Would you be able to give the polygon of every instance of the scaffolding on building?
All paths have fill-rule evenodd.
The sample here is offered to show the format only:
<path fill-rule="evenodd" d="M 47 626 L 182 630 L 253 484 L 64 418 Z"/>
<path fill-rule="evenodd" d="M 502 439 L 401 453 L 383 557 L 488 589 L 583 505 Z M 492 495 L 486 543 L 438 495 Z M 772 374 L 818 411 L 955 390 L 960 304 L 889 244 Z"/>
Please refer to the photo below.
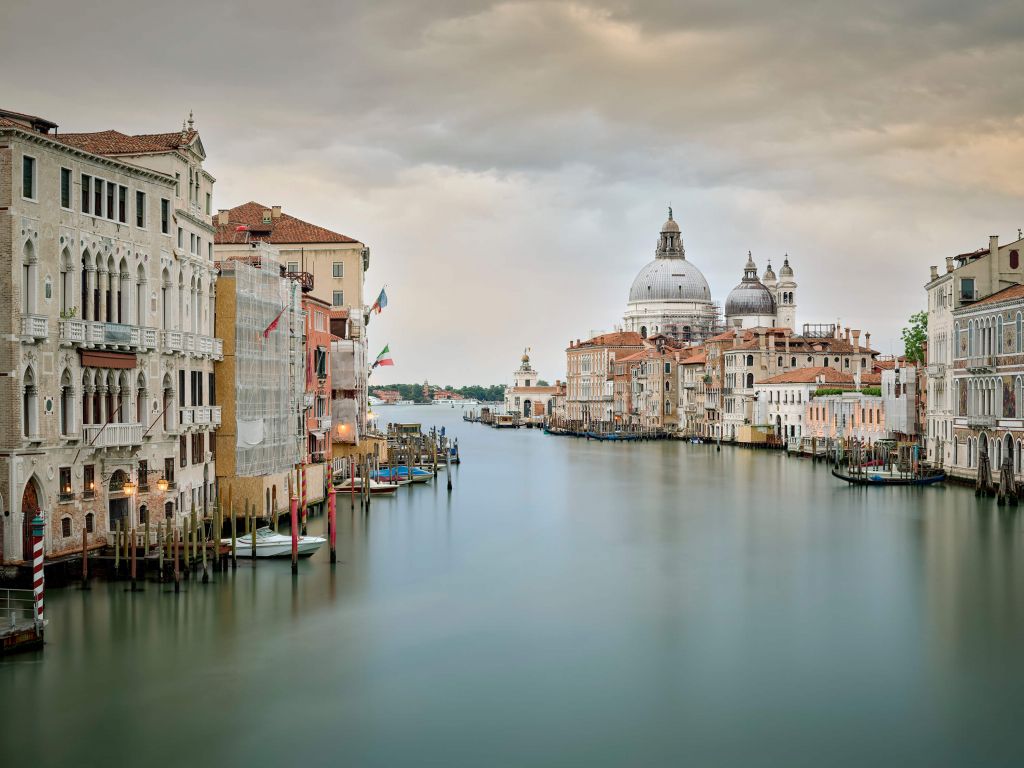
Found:
<path fill-rule="evenodd" d="M 231 261 L 235 277 L 236 306 L 235 327 L 235 392 L 237 435 L 236 444 L 236 475 L 241 476 L 262 476 L 292 469 L 300 460 L 304 434 L 302 404 L 303 373 L 301 292 L 298 282 L 282 277 L 280 264 L 269 248 L 264 248 L 258 259 Z"/>

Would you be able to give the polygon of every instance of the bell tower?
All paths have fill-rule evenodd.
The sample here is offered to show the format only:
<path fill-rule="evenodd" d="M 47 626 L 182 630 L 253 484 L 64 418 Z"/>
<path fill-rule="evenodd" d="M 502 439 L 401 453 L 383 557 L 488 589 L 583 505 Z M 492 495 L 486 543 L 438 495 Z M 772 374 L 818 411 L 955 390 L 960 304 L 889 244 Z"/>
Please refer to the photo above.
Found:
<path fill-rule="evenodd" d="M 787 254 L 784 259 L 783 265 L 779 272 L 779 281 L 775 291 L 777 302 L 778 325 L 785 328 L 796 329 L 796 293 L 797 285 L 792 267 L 790 265 Z"/>

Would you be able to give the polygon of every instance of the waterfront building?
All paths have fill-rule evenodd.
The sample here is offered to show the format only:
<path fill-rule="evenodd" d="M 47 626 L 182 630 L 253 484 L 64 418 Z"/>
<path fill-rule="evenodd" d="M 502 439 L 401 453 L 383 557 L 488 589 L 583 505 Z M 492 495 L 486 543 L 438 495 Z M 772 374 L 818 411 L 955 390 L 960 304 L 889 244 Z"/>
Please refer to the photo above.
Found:
<path fill-rule="evenodd" d="M 793 329 L 795 324 L 796 292 L 797 285 L 787 256 L 780 272 L 781 280 L 777 278 L 769 262 L 763 280 L 758 278 L 757 270 L 749 251 L 741 282 L 729 293 L 725 305 L 726 328 L 779 327 Z"/>
<path fill-rule="evenodd" d="M 953 311 L 952 337 L 953 342 L 952 385 L 955 406 L 953 420 L 952 457 L 946 472 L 965 478 L 976 478 L 981 453 L 988 455 L 994 481 L 998 481 L 998 470 L 1004 458 L 1009 459 L 1015 473 L 1022 472 L 1021 441 L 1024 436 L 1024 325 L 1024 285 L 1013 285 L 974 302 L 963 305 Z"/>
<path fill-rule="evenodd" d="M 806 425 L 804 437 L 809 438 L 846 440 L 851 439 L 859 440 L 872 445 L 879 440 L 893 438 L 887 426 L 884 400 L 876 388 L 868 388 L 878 379 L 878 374 L 850 375 L 840 371 L 838 376 L 832 374 L 832 384 L 822 382 L 819 392 L 823 390 L 829 394 L 817 394 L 811 397 L 805 408 L 804 420 Z M 849 391 L 837 393 L 833 390 L 849 387 Z M 839 384 L 838 378 L 849 379 L 845 384 Z"/>
<path fill-rule="evenodd" d="M 623 325 L 624 331 L 637 333 L 642 338 L 659 334 L 684 343 L 699 342 L 713 335 L 719 330 L 719 311 L 712 299 L 708 282 L 696 265 L 687 259 L 679 226 L 675 221 L 670 207 L 669 217 L 662 227 L 655 253 L 655 258 L 643 267 L 632 283 Z"/>
<path fill-rule="evenodd" d="M 377 389 L 372 390 L 372 394 L 381 400 L 384 404 L 393 404 L 401 400 L 401 394 L 398 390 Z"/>
<path fill-rule="evenodd" d="M 220 209 L 215 217 L 217 242 L 225 244 L 258 240 L 276 246 L 282 264 L 288 273 L 309 275 L 318 295 L 329 302 L 334 309 L 346 308 L 365 315 L 363 291 L 365 274 L 370 262 L 370 248 L 353 238 L 292 216 L 282 211 L 282 206 L 268 206 L 255 202 L 249 202 L 230 209 Z"/>
<path fill-rule="evenodd" d="M 614 423 L 613 406 L 613 383 L 611 377 L 614 371 L 614 361 L 619 357 L 634 353 L 643 348 L 643 337 L 636 331 L 620 331 L 596 336 L 586 341 L 571 341 L 566 351 L 567 361 L 565 419 L 571 424 L 585 428 L 609 427 Z"/>
<path fill-rule="evenodd" d="M 625 426 L 648 430 L 675 430 L 677 423 L 676 391 L 678 386 L 676 367 L 681 355 L 680 350 L 666 346 L 666 337 L 660 336 L 647 342 L 642 350 L 615 360 L 612 377 L 613 407 L 613 421 L 616 427 Z"/>
<path fill-rule="evenodd" d="M 705 435 L 704 392 L 707 357 L 706 350 L 700 346 L 684 350 L 686 356 L 681 358 L 677 366 L 677 393 L 678 429 L 683 435 L 692 437 Z"/>
<path fill-rule="evenodd" d="M 307 443 L 305 415 L 305 352 L 303 348 L 302 279 L 285 277 L 275 247 L 256 241 L 249 243 L 217 243 L 215 247 L 220 275 L 216 300 L 216 329 L 224 344 L 224 358 L 215 368 L 216 389 L 222 401 L 223 425 L 217 436 L 217 471 L 221 495 L 229 495 L 236 516 L 253 507 L 264 521 L 289 509 L 289 476 L 303 457 Z"/>
<path fill-rule="evenodd" d="M 331 433 L 333 444 L 332 449 L 336 465 L 338 459 L 360 455 L 372 451 L 373 441 L 366 439 L 373 433 L 367 395 L 369 369 L 366 350 L 366 331 L 363 315 L 344 309 L 334 309 L 331 314 L 331 332 L 333 336 L 330 355 L 331 367 Z"/>
<path fill-rule="evenodd" d="M 191 118 L 180 131 L 132 136 L 111 130 L 94 133 L 57 133 L 55 122 L 0 109 L 0 274 L 6 275 L 4 311 L 0 315 L 4 372 L 0 410 L 3 449 L 0 463 L 0 562 L 28 560 L 29 524 L 38 511 L 46 513 L 45 553 L 52 558 L 81 548 L 84 533 L 90 546 L 102 546 L 115 526 L 133 527 L 209 507 L 216 496 L 213 433 L 220 421 L 211 368 L 223 349 L 213 330 L 216 275 L 209 247 L 213 230 L 208 213 L 214 180 L 203 168 L 206 154 Z"/>
<path fill-rule="evenodd" d="M 861 331 L 829 324 L 804 326 L 801 334 L 795 336 L 790 328 L 763 327 L 749 328 L 736 327 L 711 339 L 708 346 L 716 351 L 716 359 L 721 359 L 719 399 L 721 418 L 720 423 L 722 438 L 742 442 L 761 442 L 772 424 L 759 421 L 757 408 L 758 384 L 787 371 L 813 367 L 832 367 L 850 374 L 871 372 L 873 359 L 878 353 L 870 349 L 870 334 L 864 334 L 865 344 L 861 345 Z"/>
<path fill-rule="evenodd" d="M 505 414 L 518 413 L 524 418 L 541 417 L 551 417 L 553 409 L 553 399 L 558 387 L 545 384 L 541 384 L 537 371 L 533 369 L 528 352 L 524 350 L 520 365 L 513 373 L 513 384 L 504 388 L 504 410 Z"/>
<path fill-rule="evenodd" d="M 959 413 L 957 394 L 954 390 L 954 358 L 966 359 L 968 354 L 959 354 L 954 337 L 954 313 L 958 308 L 969 306 L 1009 286 L 1024 282 L 1021 258 L 1024 242 L 1021 238 L 1000 246 L 997 235 L 989 237 L 988 247 L 946 258 L 945 271 L 940 274 L 938 266 L 932 266 L 929 281 L 925 286 L 928 294 L 927 349 L 927 406 L 924 433 L 927 459 L 935 464 L 948 467 L 957 466 L 955 459 L 954 422 L 956 418 L 966 418 L 966 414 Z M 970 447 L 961 441 L 961 448 L 973 447 L 974 436 Z M 960 462 L 960 472 L 969 465 Z"/>
<path fill-rule="evenodd" d="M 326 489 L 332 457 L 331 418 L 331 403 L 332 392 L 330 356 L 333 337 L 330 326 L 331 304 L 308 293 L 304 293 L 301 298 L 304 323 L 305 398 L 303 404 L 306 432 L 306 440 L 299 480 L 300 486 L 300 503 L 322 513 L 326 495 Z"/>

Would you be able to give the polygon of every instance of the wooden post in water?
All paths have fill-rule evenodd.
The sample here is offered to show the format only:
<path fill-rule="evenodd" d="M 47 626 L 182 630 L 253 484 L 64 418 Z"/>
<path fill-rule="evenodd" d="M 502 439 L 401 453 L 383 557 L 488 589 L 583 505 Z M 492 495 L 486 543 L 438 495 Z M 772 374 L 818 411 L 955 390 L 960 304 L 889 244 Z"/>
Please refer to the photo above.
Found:
<path fill-rule="evenodd" d="M 121 532 L 121 520 L 118 519 L 115 526 L 115 543 L 114 547 L 115 553 L 115 575 L 119 575 L 120 567 Z"/>
<path fill-rule="evenodd" d="M 328 500 L 328 519 L 329 535 L 330 557 L 330 563 L 336 563 L 336 496 L 332 482 L 328 481 L 326 493 L 329 493 Z"/>
<path fill-rule="evenodd" d="M 288 474 L 288 490 L 290 510 L 291 538 L 291 571 L 293 576 L 297 576 L 298 572 L 298 538 L 299 534 L 298 529 L 299 524 L 298 515 L 298 498 L 292 482 L 292 473 Z"/>
<path fill-rule="evenodd" d="M 202 522 L 201 549 L 201 556 L 203 572 L 202 577 L 202 583 L 209 583 L 208 562 L 207 551 L 209 542 L 207 538 L 206 531 L 205 516 Z"/>
<path fill-rule="evenodd" d="M 146 580 L 148 569 L 148 554 L 150 546 L 150 533 L 149 512 L 147 508 L 146 519 L 144 523 L 144 541 L 142 567 L 143 565 L 143 580 Z"/>
<path fill-rule="evenodd" d="M 190 542 L 191 550 L 190 554 L 191 570 L 196 570 L 198 558 L 197 546 L 198 542 L 198 520 L 196 506 L 194 501 L 191 506 L 190 517 L 190 531 L 191 535 Z"/>
<path fill-rule="evenodd" d="M 190 539 L 189 528 L 190 519 L 187 513 L 182 519 L 182 569 L 185 576 L 189 575 L 189 543 Z"/>
<path fill-rule="evenodd" d="M 158 582 L 162 583 L 164 580 L 164 555 L 165 539 L 161 540 L 161 535 L 163 528 L 158 521 L 156 539 L 158 554 Z"/>
<path fill-rule="evenodd" d="M 252 503 L 250 512 L 251 514 L 249 525 L 250 546 L 252 566 L 255 567 L 256 563 L 256 538 L 257 516 L 257 507 L 255 503 Z"/>
<path fill-rule="evenodd" d="M 233 571 L 237 569 L 237 554 L 236 517 L 234 512 L 232 499 L 230 490 L 229 488 L 228 501 L 228 511 L 230 520 L 231 542 L 230 554 L 231 568 Z"/>
<path fill-rule="evenodd" d="M 137 591 L 137 560 L 136 531 L 132 527 L 131 532 L 130 568 L 131 587 L 130 588 L 132 592 Z"/>
<path fill-rule="evenodd" d="M 354 457 L 350 456 L 347 461 L 347 466 L 350 483 L 350 504 L 353 512 L 355 508 L 355 468 Z"/>
<path fill-rule="evenodd" d="M 88 533 L 83 525 L 82 536 L 82 589 L 89 589 L 88 560 Z"/>
<path fill-rule="evenodd" d="M 176 525 L 173 529 L 174 569 L 175 594 L 180 592 L 180 581 L 181 575 L 179 563 L 181 544 L 181 529 Z"/>

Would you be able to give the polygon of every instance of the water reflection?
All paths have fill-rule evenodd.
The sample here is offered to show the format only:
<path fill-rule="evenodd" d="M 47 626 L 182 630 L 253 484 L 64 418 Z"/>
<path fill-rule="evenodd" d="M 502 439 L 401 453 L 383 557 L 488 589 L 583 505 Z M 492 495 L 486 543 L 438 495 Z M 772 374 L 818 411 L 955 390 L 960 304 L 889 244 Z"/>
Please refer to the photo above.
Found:
<path fill-rule="evenodd" d="M 97 582 L 89 593 L 71 589 L 48 594 L 49 644 L 44 654 L 0 662 L 0 687 L 9 703 L 0 720 L 13 765 L 36 743 L 40 764 L 116 762 L 120 755 L 147 754 L 147 761 L 181 764 L 183 743 L 195 743 L 200 763 L 407 765 L 713 765 L 1016 764 L 1024 751 L 1015 720 L 1024 681 L 1020 515 L 959 489 L 858 489 L 837 483 L 824 467 L 767 453 L 668 443 L 620 446 L 463 425 L 456 411 L 427 407 L 385 417 L 445 425 L 460 437 L 463 459 L 448 495 L 443 472 L 433 486 L 401 489 L 396 499 L 374 498 L 369 513 L 339 497 L 338 564 L 330 566 L 326 549 L 302 563 L 296 580 L 287 563 L 239 561 L 238 569 L 186 584 L 176 597 L 172 585 L 147 584 L 144 594 Z M 313 518 L 308 532 L 322 535 L 325 520 Z"/>

